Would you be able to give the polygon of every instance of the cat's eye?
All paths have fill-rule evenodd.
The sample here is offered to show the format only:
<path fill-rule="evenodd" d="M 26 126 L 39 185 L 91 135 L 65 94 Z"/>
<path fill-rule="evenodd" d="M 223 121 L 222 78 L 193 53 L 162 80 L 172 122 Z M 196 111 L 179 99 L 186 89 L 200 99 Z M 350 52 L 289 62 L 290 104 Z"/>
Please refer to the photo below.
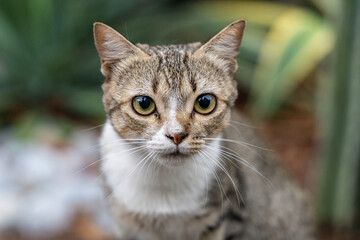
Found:
<path fill-rule="evenodd" d="M 205 115 L 210 113 L 215 109 L 216 105 L 216 97 L 210 94 L 202 94 L 204 95 L 200 95 L 196 100 L 194 106 L 194 110 L 199 113 Z"/>
<path fill-rule="evenodd" d="M 132 104 L 135 111 L 141 115 L 147 116 L 148 115 L 152 114 L 155 110 L 155 104 L 153 100 L 149 97 L 145 96 L 138 96 L 133 99 Z"/>

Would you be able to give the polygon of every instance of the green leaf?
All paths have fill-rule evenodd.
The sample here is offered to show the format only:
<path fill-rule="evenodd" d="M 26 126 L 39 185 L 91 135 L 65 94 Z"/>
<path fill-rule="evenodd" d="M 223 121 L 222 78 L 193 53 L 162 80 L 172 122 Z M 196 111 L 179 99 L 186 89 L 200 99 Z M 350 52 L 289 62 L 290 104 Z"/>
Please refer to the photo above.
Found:
<path fill-rule="evenodd" d="M 273 24 L 264 41 L 264 43 L 260 52 L 252 83 L 251 95 L 252 97 L 252 108 L 255 113 L 263 117 L 268 117 L 275 113 L 282 104 L 301 81 L 310 73 L 311 73 L 320 61 L 331 52 L 334 42 L 334 37 L 331 29 L 327 23 L 317 16 L 301 9 L 294 9 L 286 12 L 279 16 Z"/>
<path fill-rule="evenodd" d="M 317 206 L 318 214 L 321 220 L 334 223 L 340 226 L 349 228 L 353 225 L 355 218 L 360 216 L 360 211 L 358 203 L 360 194 L 359 186 L 360 174 L 359 170 L 360 164 L 360 109 L 359 107 L 360 99 L 360 18 L 359 14 L 360 8 L 360 2 L 353 0 L 343 2 L 343 9 L 341 16 L 338 20 L 337 35 L 340 36 L 337 42 L 334 58 L 334 62 L 330 77 L 322 81 L 327 82 L 330 90 L 324 101 L 318 103 L 318 108 L 322 109 L 326 109 L 321 116 L 321 130 L 325 138 L 320 156 L 318 185 L 317 190 Z M 320 93 L 323 93 L 324 89 L 319 89 Z"/>

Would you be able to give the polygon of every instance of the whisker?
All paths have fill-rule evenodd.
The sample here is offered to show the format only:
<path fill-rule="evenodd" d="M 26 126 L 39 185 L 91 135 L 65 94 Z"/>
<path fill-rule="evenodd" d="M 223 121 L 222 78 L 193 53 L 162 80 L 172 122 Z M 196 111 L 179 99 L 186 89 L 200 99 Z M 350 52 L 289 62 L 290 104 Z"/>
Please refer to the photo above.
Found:
<path fill-rule="evenodd" d="M 227 170 L 221 163 L 222 161 L 220 157 L 220 161 L 216 161 L 216 159 L 212 156 L 209 153 L 209 158 L 217 165 L 218 165 L 221 170 L 225 173 L 230 180 L 234 188 L 237 200 L 239 205 L 240 205 L 240 199 L 241 197 L 241 201 L 245 204 L 244 198 L 242 196 L 238 188 L 230 174 Z"/>
<path fill-rule="evenodd" d="M 198 176 L 198 161 L 195 161 L 195 176 Z"/>
<path fill-rule="evenodd" d="M 246 145 L 242 145 L 242 146 L 252 152 L 257 156 L 262 159 L 264 159 L 264 157 L 258 152 L 250 147 Z M 230 150 L 234 152 L 236 152 L 232 150 L 232 149 L 225 146 L 221 145 L 222 148 Z"/>
<path fill-rule="evenodd" d="M 145 142 L 140 141 L 128 142 L 121 142 L 113 141 L 115 142 L 105 143 L 100 143 L 90 146 L 82 148 L 81 149 L 85 151 L 90 150 L 98 150 L 102 147 L 105 146 L 109 146 L 120 145 L 118 146 L 128 145 L 144 143 Z"/>
<path fill-rule="evenodd" d="M 139 148 L 132 152 L 130 152 L 124 156 L 120 157 L 122 158 L 126 157 L 132 154 L 136 153 L 145 149 L 146 148 Z M 123 152 L 118 152 L 120 153 L 114 153 L 106 155 L 104 158 L 100 159 L 100 161 L 107 157 L 120 154 L 121 153 Z M 101 173 L 96 177 L 99 178 L 102 176 L 103 173 L 104 175 L 105 171 L 101 170 Z M 143 156 L 146 154 L 141 155 Z"/>
<path fill-rule="evenodd" d="M 144 154 L 141 156 L 147 155 L 143 158 L 137 163 L 127 175 L 122 178 L 118 184 L 119 185 L 123 184 L 124 181 L 135 172 L 137 168 L 141 165 L 143 165 L 143 163 L 145 163 L 147 159 L 152 153 L 146 153 L 148 154 Z M 111 193 L 106 196 L 106 198 L 110 198 L 113 195 L 114 191 L 114 189 Z"/>
<path fill-rule="evenodd" d="M 260 127 L 259 126 L 255 126 L 239 122 L 240 121 L 230 120 L 229 121 L 229 122 L 240 125 L 241 126 L 242 126 L 255 129 L 260 129 Z"/>
<path fill-rule="evenodd" d="M 121 138 L 121 140 L 130 141 L 137 140 L 141 141 L 145 141 L 147 139 L 143 138 Z"/>
<path fill-rule="evenodd" d="M 141 166 L 140 170 L 144 165 L 145 167 L 146 162 L 153 154 L 153 152 L 149 152 L 151 153 L 147 153 L 145 157 L 136 164 L 135 168 L 134 168 L 121 180 L 119 184 L 121 185 L 126 179 L 127 178 L 134 173 L 139 166 Z"/>
<path fill-rule="evenodd" d="M 242 143 L 238 143 L 239 145 L 247 149 L 252 152 L 260 158 L 263 159 L 265 158 L 259 153 L 255 150 L 250 147 L 249 146 Z M 240 133 L 238 129 L 236 127 L 235 130 Z M 223 147 L 225 147 L 224 145 Z M 228 149 L 230 149 L 229 147 Z"/>
<path fill-rule="evenodd" d="M 150 160 L 150 158 L 154 157 L 155 153 L 156 152 L 152 152 L 151 155 L 144 165 L 145 166 L 148 161 L 149 163 L 145 171 L 144 178 L 145 179 L 147 179 L 147 176 L 148 170 L 150 166 L 154 161 Z"/>
<path fill-rule="evenodd" d="M 211 154 L 207 154 L 210 160 L 214 162 L 227 176 L 230 180 L 231 181 L 235 191 L 238 203 L 240 206 L 240 197 L 244 203 L 244 201 L 243 198 L 236 185 L 229 173 L 226 169 L 221 163 L 221 158 L 220 161 L 216 161 L 216 160 Z M 231 200 L 230 203 L 232 206 Z"/>
<path fill-rule="evenodd" d="M 219 149 L 222 155 L 227 156 L 232 159 L 242 164 L 252 170 L 264 179 L 273 187 L 273 185 L 271 181 L 265 176 L 260 172 L 252 165 L 247 161 L 243 158 L 239 156 L 236 152 L 230 149 L 232 152 L 229 152 L 225 150 L 221 149 Z M 206 148 L 210 148 L 209 146 L 205 145 Z M 235 153 L 232 153 L 233 151 Z M 223 147 L 225 146 L 220 146 Z"/>
<path fill-rule="evenodd" d="M 75 175 L 76 175 L 88 168 L 110 156 L 114 156 L 125 153 L 130 151 L 131 152 L 130 154 L 132 154 L 138 151 L 142 150 L 146 148 L 146 146 L 138 146 L 140 147 L 136 147 L 115 153 L 109 154 L 89 164 L 77 170 L 72 174 Z M 137 150 L 133 152 L 132 153 L 133 150 Z M 127 156 L 129 155 L 124 155 Z"/>
<path fill-rule="evenodd" d="M 219 177 L 217 174 L 215 169 L 206 161 L 204 161 L 205 165 L 206 163 L 207 165 L 214 176 L 219 188 L 221 196 L 222 204 L 222 212 L 224 212 L 224 208 L 223 197 L 225 194 L 225 197 L 229 200 L 227 196 L 223 186 Z M 199 153 L 206 157 L 205 152 L 206 151 L 200 151 Z"/>
<path fill-rule="evenodd" d="M 235 143 L 241 145 L 246 145 L 256 148 L 267 151 L 274 151 L 274 150 L 266 148 L 261 147 L 253 144 L 242 141 L 233 140 L 233 139 L 217 138 L 202 138 L 205 140 L 217 140 L 225 142 Z"/>
<path fill-rule="evenodd" d="M 204 172 L 206 172 L 204 164 L 202 162 L 203 158 L 202 160 L 200 155 L 199 157 L 199 154 L 194 155 L 195 159 L 196 157 L 197 163 L 198 161 L 201 168 L 202 168 Z M 205 203 L 207 203 L 208 196 L 209 184 L 209 180 L 210 179 L 206 178 L 206 190 Z"/>
<path fill-rule="evenodd" d="M 79 129 L 79 133 L 87 132 L 101 127 L 105 125 L 106 124 L 102 124 L 98 125 L 91 127 L 80 130 Z"/>
<path fill-rule="evenodd" d="M 119 138 L 119 139 L 114 140 L 110 142 L 102 143 L 101 142 L 94 145 L 83 148 L 85 150 L 95 148 L 100 148 L 100 147 L 109 145 L 112 146 L 116 144 L 123 145 L 130 144 L 141 143 L 145 143 L 143 142 L 147 140 L 143 138 L 131 138 L 127 139 L 123 138 Z"/>
<path fill-rule="evenodd" d="M 158 153 L 154 152 L 155 153 L 153 157 L 152 163 L 156 164 L 155 165 L 155 167 L 153 169 L 152 176 L 153 181 L 154 179 L 156 176 L 155 176 L 160 168 L 161 166 L 158 162 L 160 155 Z"/>
<path fill-rule="evenodd" d="M 238 127 L 230 123 L 229 122 L 229 127 L 232 127 L 238 134 L 242 134 L 241 133 Z"/>

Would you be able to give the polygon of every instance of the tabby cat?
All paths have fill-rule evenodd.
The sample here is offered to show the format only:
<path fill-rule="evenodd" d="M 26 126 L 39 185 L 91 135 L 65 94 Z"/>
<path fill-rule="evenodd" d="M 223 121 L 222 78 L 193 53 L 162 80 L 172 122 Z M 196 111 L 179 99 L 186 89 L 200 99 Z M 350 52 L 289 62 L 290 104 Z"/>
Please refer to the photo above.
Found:
<path fill-rule="evenodd" d="M 237 86 L 233 76 L 237 68 L 236 60 L 246 22 L 238 19 L 204 44 L 196 43 L 164 46 L 134 45 L 113 29 L 101 23 L 94 23 L 95 44 L 101 59 L 101 71 L 105 78 L 103 85 L 103 101 L 108 119 L 104 126 L 101 139 L 101 152 L 103 159 L 101 167 L 107 199 L 118 239 L 145 240 L 170 240 L 271 239 L 304 240 L 313 239 L 313 220 L 311 207 L 307 198 L 297 185 L 293 183 L 270 151 L 260 148 L 263 144 L 258 138 L 253 128 L 249 127 L 246 118 L 232 108 L 237 97 Z"/>

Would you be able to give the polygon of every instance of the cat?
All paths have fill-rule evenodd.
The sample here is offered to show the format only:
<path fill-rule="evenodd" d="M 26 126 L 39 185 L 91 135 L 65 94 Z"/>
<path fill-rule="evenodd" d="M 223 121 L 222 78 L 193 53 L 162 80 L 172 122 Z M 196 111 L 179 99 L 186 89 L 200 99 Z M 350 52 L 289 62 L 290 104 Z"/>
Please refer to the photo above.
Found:
<path fill-rule="evenodd" d="M 101 72 L 105 78 L 103 85 L 103 101 L 107 118 L 100 141 L 101 146 L 103 181 L 109 208 L 113 219 L 116 237 L 120 239 L 143 240 L 202 240 L 269 239 L 304 240 L 315 239 L 312 208 L 307 196 L 292 180 L 274 157 L 273 153 L 258 146 L 265 146 L 257 136 L 255 129 L 248 126 L 247 118 L 233 108 L 237 95 L 237 85 L 233 77 L 237 67 L 236 59 L 240 46 L 245 26 L 245 20 L 238 20 L 228 26 L 204 44 L 197 43 L 163 46 L 150 46 L 146 44 L 133 44 L 116 31 L 103 23 L 94 23 L 94 33 L 95 45 L 101 60 Z"/>

